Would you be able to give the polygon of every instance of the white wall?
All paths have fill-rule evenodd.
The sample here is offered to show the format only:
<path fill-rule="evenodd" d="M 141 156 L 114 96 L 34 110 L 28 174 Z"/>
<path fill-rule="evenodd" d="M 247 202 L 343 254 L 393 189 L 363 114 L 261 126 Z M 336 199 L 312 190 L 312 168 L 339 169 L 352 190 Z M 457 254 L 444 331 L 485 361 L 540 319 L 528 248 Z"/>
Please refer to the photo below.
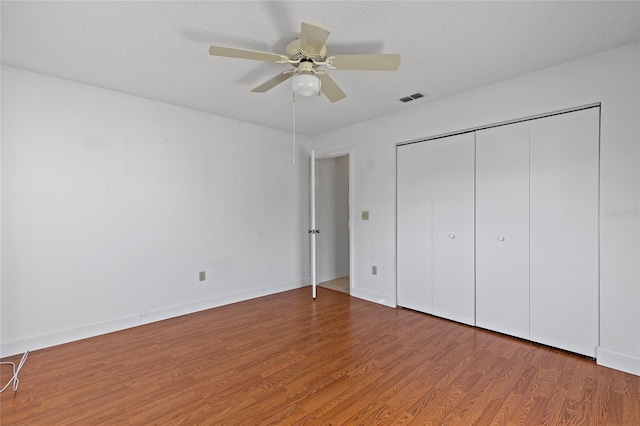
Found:
<path fill-rule="evenodd" d="M 263 127 L 12 68 L 2 68 L 2 213 L 1 350 L 4 356 L 224 304 L 297 287 L 308 283 L 308 155 L 300 148 L 296 164 L 291 163 L 291 134 Z M 207 280 L 200 283 L 197 274 L 206 270 Z M 304 144 L 309 138 L 297 137 Z"/>
<path fill-rule="evenodd" d="M 0 84 L 0 321 L 2 321 L 2 293 L 1 288 L 2 266 L 2 244 L 3 246 L 1 235 L 2 237 L 2 229 L 1 225 L 2 221 L 2 198 L 1 194 L 2 182 L 2 144 L 1 146 L 2 138 L 1 136 L 2 132 L 2 101 L 1 103 L 2 95 L 2 84 Z M 0 358 L 2 355 L 1 345 L 2 339 L 2 327 L 0 322 Z M 0 65 L 0 82 L 2 81 L 3 69 Z"/>
<path fill-rule="evenodd" d="M 317 237 L 317 281 L 320 283 L 349 275 L 349 231 L 348 227 L 349 213 L 349 156 L 336 157 L 318 160 L 316 168 L 317 174 L 317 222 L 320 233 Z"/>
<path fill-rule="evenodd" d="M 333 131 L 314 138 L 313 145 L 318 151 L 351 148 L 356 162 L 353 172 L 357 188 L 352 188 L 352 210 L 370 210 L 370 222 L 357 220 L 352 225 L 355 262 L 352 295 L 395 306 L 395 145 L 399 143 L 593 103 L 601 102 L 601 166 L 600 189 L 601 193 L 600 240 L 600 346 L 598 352 L 599 363 L 640 375 L 640 219 L 638 215 L 640 202 L 640 43 L 629 45 L 447 98 L 413 107 L 402 112 Z M 378 264 L 378 276 L 372 276 L 369 265 Z"/>

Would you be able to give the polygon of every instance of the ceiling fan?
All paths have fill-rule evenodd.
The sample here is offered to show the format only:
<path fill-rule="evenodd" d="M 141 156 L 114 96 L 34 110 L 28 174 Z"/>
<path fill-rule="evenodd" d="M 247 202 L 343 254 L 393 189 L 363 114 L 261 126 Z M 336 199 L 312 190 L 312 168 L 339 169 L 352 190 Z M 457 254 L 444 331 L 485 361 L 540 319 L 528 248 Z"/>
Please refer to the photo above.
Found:
<path fill-rule="evenodd" d="M 252 92 L 262 93 L 293 77 L 293 91 L 302 96 L 309 96 L 324 93 L 331 102 L 338 102 L 347 96 L 329 75 L 318 67 L 324 66 L 333 70 L 367 70 L 394 71 L 398 69 L 401 59 L 399 54 L 372 54 L 327 56 L 327 50 L 326 41 L 330 33 L 328 30 L 308 23 L 302 23 L 301 32 L 296 39 L 289 43 L 286 49 L 286 55 L 215 46 L 211 46 L 209 50 L 210 55 L 226 57 L 257 60 L 291 65 L 294 69 L 288 69 L 253 89 Z"/>

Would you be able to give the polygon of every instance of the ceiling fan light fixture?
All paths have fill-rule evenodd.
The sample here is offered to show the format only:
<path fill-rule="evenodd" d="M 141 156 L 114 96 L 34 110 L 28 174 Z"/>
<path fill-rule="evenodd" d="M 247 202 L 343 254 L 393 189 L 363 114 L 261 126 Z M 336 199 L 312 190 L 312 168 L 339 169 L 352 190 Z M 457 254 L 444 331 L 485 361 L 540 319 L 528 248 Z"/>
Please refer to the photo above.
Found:
<path fill-rule="evenodd" d="M 305 97 L 313 96 L 318 94 L 320 90 L 320 80 L 315 74 L 307 73 L 301 73 L 294 76 L 292 80 L 292 87 L 294 92 L 299 95 Z"/>

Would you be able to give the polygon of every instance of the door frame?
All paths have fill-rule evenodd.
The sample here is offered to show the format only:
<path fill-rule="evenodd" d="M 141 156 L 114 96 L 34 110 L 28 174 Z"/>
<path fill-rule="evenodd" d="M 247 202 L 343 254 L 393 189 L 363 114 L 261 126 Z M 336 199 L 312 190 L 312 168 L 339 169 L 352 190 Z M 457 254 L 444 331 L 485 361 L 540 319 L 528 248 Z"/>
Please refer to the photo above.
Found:
<path fill-rule="evenodd" d="M 348 199 L 349 207 L 348 217 L 349 223 L 349 292 L 352 296 L 357 280 L 355 273 L 354 261 L 355 257 L 354 236 L 356 230 L 353 203 L 355 197 L 356 187 L 355 189 L 354 166 L 355 162 L 354 157 L 354 150 L 351 148 L 345 148 L 343 149 L 324 151 L 315 150 L 315 160 L 331 159 L 337 157 L 348 156 L 349 160 L 349 175 L 348 179 L 349 191 L 349 195 Z M 317 205 L 314 204 L 317 210 Z"/>

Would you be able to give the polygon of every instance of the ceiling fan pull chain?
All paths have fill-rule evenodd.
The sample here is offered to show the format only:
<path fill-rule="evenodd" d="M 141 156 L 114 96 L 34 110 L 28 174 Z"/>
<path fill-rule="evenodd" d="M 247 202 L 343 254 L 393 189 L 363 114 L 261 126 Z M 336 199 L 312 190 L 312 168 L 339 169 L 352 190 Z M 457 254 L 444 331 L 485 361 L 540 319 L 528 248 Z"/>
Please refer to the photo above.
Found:
<path fill-rule="evenodd" d="M 296 156 L 296 118 L 295 97 L 295 91 L 292 91 L 292 100 L 293 98 L 292 107 L 293 123 L 292 127 L 293 139 L 292 145 L 293 155 L 293 164 L 295 164 Z"/>

